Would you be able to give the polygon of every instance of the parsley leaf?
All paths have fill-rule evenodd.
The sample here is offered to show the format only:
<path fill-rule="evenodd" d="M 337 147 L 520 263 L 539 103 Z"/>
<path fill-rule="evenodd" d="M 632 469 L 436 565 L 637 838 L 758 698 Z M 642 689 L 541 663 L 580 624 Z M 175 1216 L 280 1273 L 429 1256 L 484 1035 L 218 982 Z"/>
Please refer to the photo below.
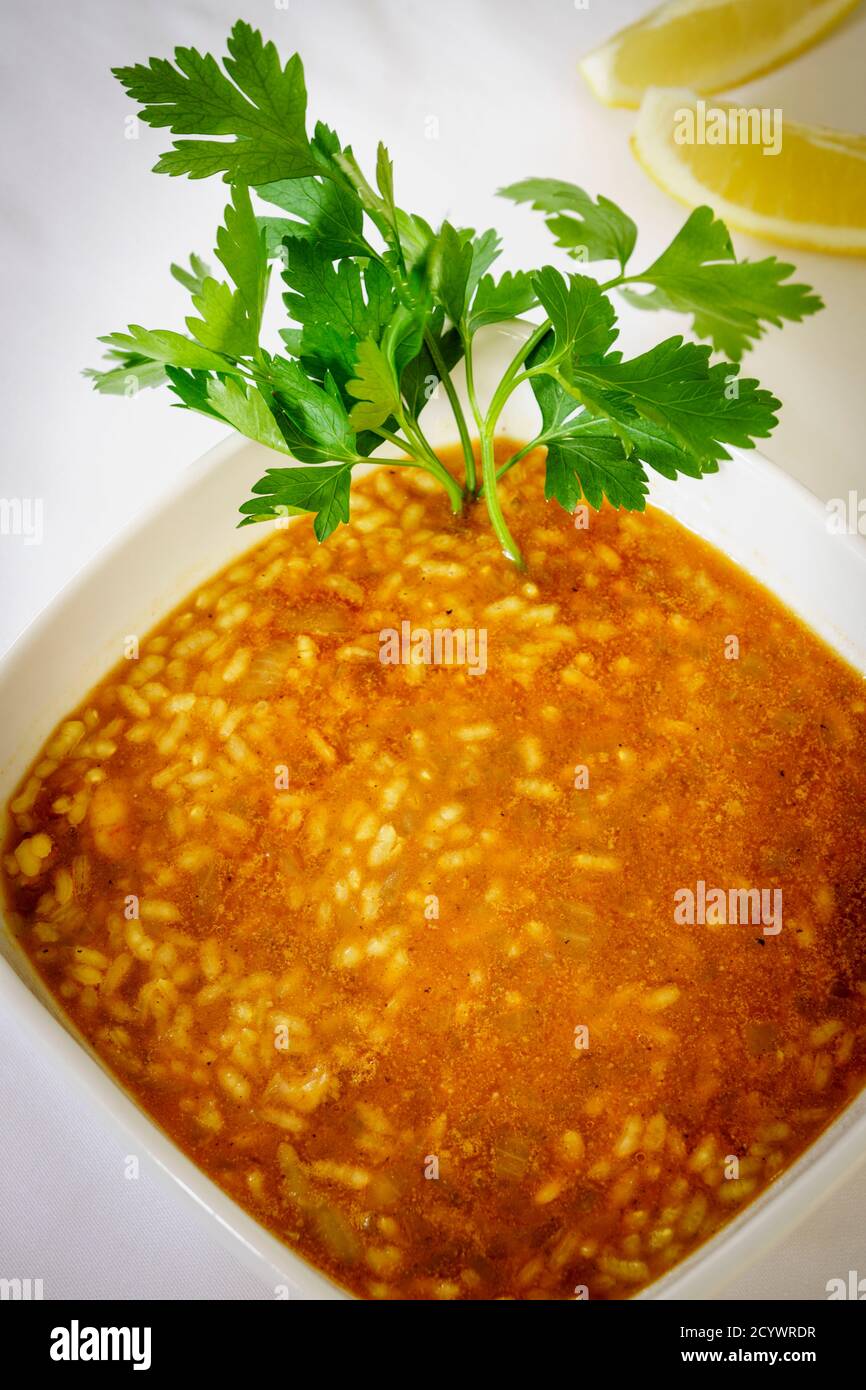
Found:
<path fill-rule="evenodd" d="M 401 379 L 405 365 L 415 357 L 421 348 L 425 315 L 423 303 L 417 302 L 410 306 L 398 305 L 378 344 L 370 337 L 359 344 L 355 377 L 346 384 L 346 392 L 358 402 L 350 412 L 350 421 L 356 430 L 378 430 L 395 416 L 400 425 L 404 422 L 401 391 Z"/>
<path fill-rule="evenodd" d="M 305 127 L 307 97 L 301 60 L 296 54 L 282 67 L 274 44 L 264 42 L 260 33 L 243 21 L 236 22 L 227 43 L 229 55 L 223 61 L 224 73 L 214 57 L 183 46 L 175 49 L 175 64 L 163 59 L 113 70 L 131 98 L 142 105 L 141 117 L 149 126 L 169 128 L 173 133 L 236 137 L 231 140 L 179 140 L 157 162 L 156 171 L 199 178 L 223 171 L 234 182 L 257 185 L 276 180 L 321 172 L 321 159 L 308 142 Z"/>
<path fill-rule="evenodd" d="M 104 355 L 106 360 L 117 365 L 102 369 L 86 368 L 82 374 L 93 381 L 94 389 L 101 393 L 127 396 L 136 394 L 139 389 L 161 385 L 167 380 L 163 363 L 144 356 L 137 352 L 120 349 L 112 349 Z"/>
<path fill-rule="evenodd" d="M 217 231 L 216 253 L 236 288 L 250 323 L 254 338 L 258 340 L 269 277 L 269 271 L 263 238 L 253 211 L 249 191 L 244 185 L 236 185 L 232 191 L 232 203 L 225 208 L 224 223 Z"/>
<path fill-rule="evenodd" d="M 299 338 L 286 338 L 289 348 L 299 357 L 314 360 L 322 370 L 330 370 L 341 385 L 353 374 L 359 340 L 368 336 L 378 341 L 394 310 L 395 297 L 387 270 L 377 261 L 370 261 L 363 270 L 356 260 L 344 259 L 335 265 L 316 243 L 296 238 L 286 241 L 287 263 L 282 277 L 290 291 L 282 296 L 291 318 L 303 326 Z"/>
<path fill-rule="evenodd" d="M 204 281 L 211 275 L 210 266 L 194 253 L 190 257 L 190 269 L 174 263 L 170 264 L 171 275 L 193 295 L 201 293 Z"/>
<path fill-rule="evenodd" d="M 628 420 L 627 433 L 633 456 L 671 480 L 682 474 L 699 479 L 703 473 L 714 470 L 716 464 L 710 460 L 700 460 L 656 422 L 644 418 L 635 412 L 634 417 Z M 603 425 L 603 421 L 596 421 L 596 425 Z"/>
<path fill-rule="evenodd" d="M 331 180 L 312 177 L 282 180 L 260 186 L 256 191 L 264 200 L 291 214 L 290 218 L 261 217 L 258 224 L 266 230 L 270 255 L 278 254 L 285 236 L 299 237 L 316 243 L 320 251 L 332 260 L 347 256 L 367 254 L 368 248 L 363 235 L 363 210 L 359 199 L 353 190 Z"/>
<path fill-rule="evenodd" d="M 614 437 L 596 434 L 586 427 L 575 426 L 571 433 L 553 439 L 547 446 L 545 498 L 558 500 L 566 510 L 573 511 L 583 497 L 593 508 L 600 508 L 605 498 L 616 508 L 644 510 L 648 488 L 644 471 L 637 458 L 624 455 L 621 441 Z"/>
<path fill-rule="evenodd" d="M 647 490 L 646 478 L 637 456 L 629 457 L 620 438 L 613 433 L 607 421 L 598 419 L 585 409 L 550 374 L 531 375 L 531 385 L 541 412 L 543 426 L 536 442 L 547 445 L 545 497 L 559 501 L 567 511 L 572 511 L 584 497 L 592 507 L 600 507 L 605 497 L 615 507 L 644 510 Z M 528 360 L 530 366 L 540 366 L 554 352 L 554 336 L 551 332 L 536 348 Z"/>
<path fill-rule="evenodd" d="M 596 201 L 579 186 L 556 179 L 530 178 L 499 189 L 499 195 L 518 203 L 530 202 L 533 209 L 548 214 L 546 224 L 556 239 L 556 244 L 566 249 L 574 258 L 586 261 L 615 260 L 624 268 L 634 249 L 637 233 L 636 224 L 616 204 L 601 195 Z"/>
<path fill-rule="evenodd" d="M 716 468 L 716 460 L 728 457 L 724 442 L 752 448 L 755 438 L 765 437 L 775 425 L 779 402 L 753 379 L 738 379 L 738 368 L 727 362 L 709 366 L 709 351 L 672 338 L 641 358 L 625 363 L 618 353 L 581 362 L 562 377 L 545 374 L 529 376 L 542 416 L 541 443 L 578 429 L 590 428 L 595 435 L 616 435 L 626 452 L 668 477 L 683 473 L 696 478 Z M 528 359 L 528 366 L 538 372 L 555 355 L 555 335 L 551 332 L 539 343 Z"/>
<path fill-rule="evenodd" d="M 670 245 L 647 270 L 628 277 L 630 283 L 651 284 L 654 290 L 644 295 L 625 288 L 621 291 L 631 304 L 644 309 L 665 308 L 692 314 L 695 335 L 710 339 L 714 348 L 737 360 L 762 335 L 768 323 L 781 328 L 784 320 L 799 321 L 823 307 L 821 299 L 807 286 L 795 283 L 783 284 L 794 273 L 794 267 L 771 256 L 757 262 L 738 262 L 725 224 L 704 205 L 694 210 Z"/>
<path fill-rule="evenodd" d="M 255 386 L 247 386 L 236 378 L 211 378 L 206 385 L 206 398 L 208 403 L 217 414 L 244 435 L 275 450 L 288 453 L 289 449 L 273 415 L 260 391 Z"/>
<path fill-rule="evenodd" d="M 220 420 L 223 418 L 208 399 L 208 384 L 216 379 L 212 373 L 195 370 L 185 370 L 168 364 L 165 368 L 165 375 L 170 389 L 178 398 L 178 408 L 187 408 Z"/>
<path fill-rule="evenodd" d="M 460 324 L 465 311 L 469 278 L 473 261 L 473 249 L 470 234 L 458 232 L 447 220 L 442 226 L 430 254 L 430 278 L 433 294 L 454 325 Z"/>
<path fill-rule="evenodd" d="M 500 238 L 494 229 L 488 229 L 479 235 L 471 233 L 472 257 L 467 284 L 467 295 L 471 298 L 473 292 L 480 281 L 500 254 Z"/>
<path fill-rule="evenodd" d="M 171 330 L 148 330 L 139 325 L 131 324 L 128 328 L 128 334 L 116 333 L 103 336 L 98 340 L 127 355 L 134 354 L 151 362 L 166 363 L 187 368 L 223 371 L 232 369 L 226 359 L 208 348 Z"/>
<path fill-rule="evenodd" d="M 323 463 L 337 460 L 353 463 L 358 459 L 354 432 L 341 396 L 330 374 L 326 374 L 324 385 L 310 379 L 298 363 L 282 358 L 268 358 L 266 364 L 269 378 L 273 385 L 272 409 L 284 439 L 294 457 L 304 462 Z"/>
<path fill-rule="evenodd" d="M 617 336 L 613 306 L 596 281 L 587 276 L 570 275 L 567 281 L 554 267 L 546 266 L 532 277 L 532 283 L 539 300 L 547 312 L 554 330 L 556 351 L 571 358 L 605 352 Z"/>
<path fill-rule="evenodd" d="M 197 292 L 193 296 L 193 303 L 201 317 L 189 317 L 186 322 L 191 333 L 206 347 L 239 358 L 254 354 L 257 347 L 269 273 L 264 235 L 257 226 L 247 189 L 240 184 L 232 190 L 232 204 L 225 209 L 224 224 L 218 229 L 216 253 L 237 289 L 206 275 L 202 278 Z"/>
<path fill-rule="evenodd" d="M 536 302 L 529 276 L 522 272 L 506 272 L 498 283 L 486 272 L 499 254 L 499 238 L 491 229 L 476 237 L 472 229 L 456 229 L 446 221 L 442 226 L 430 253 L 429 277 L 434 298 L 445 311 L 454 325 L 466 324 L 470 336 L 481 326 L 509 319 L 531 308 Z"/>
<path fill-rule="evenodd" d="M 471 335 L 481 327 L 515 318 L 532 308 L 538 302 L 536 289 L 531 275 L 521 271 L 515 272 L 505 271 L 497 283 L 489 273 L 480 279 L 468 316 L 468 327 Z"/>
<path fill-rule="evenodd" d="M 256 496 L 241 505 L 240 510 L 244 515 L 243 525 L 304 511 L 315 513 L 314 532 L 321 543 L 340 525 L 349 521 L 351 466 L 345 465 L 268 469 L 265 476 L 251 489 Z"/>
<path fill-rule="evenodd" d="M 774 412 L 779 403 L 752 380 L 737 381 L 737 367 L 725 362 L 709 368 L 709 348 L 687 343 L 676 335 L 630 361 L 621 360 L 617 353 L 595 361 L 581 362 L 569 370 L 568 381 L 591 411 L 603 414 L 627 430 L 630 409 L 660 426 L 689 450 L 700 463 L 727 456 L 722 446 L 726 441 L 749 448 L 757 437 L 765 437 L 776 424 Z"/>
<path fill-rule="evenodd" d="M 383 143 L 379 142 L 377 149 L 376 174 L 377 186 L 381 195 L 386 216 L 396 236 L 399 241 L 398 224 L 398 210 L 395 203 L 393 165 L 387 149 Z"/>
<path fill-rule="evenodd" d="M 347 382 L 346 391 L 359 402 L 350 411 L 350 422 L 356 430 L 377 430 L 400 409 L 400 392 L 393 366 L 380 346 L 370 337 L 361 342 L 358 348 L 356 367 L 356 376 Z"/>
<path fill-rule="evenodd" d="M 223 352 L 239 358 L 251 354 L 255 349 L 257 340 L 241 297 L 232 291 L 228 284 L 209 278 L 204 281 L 201 292 L 194 297 L 193 302 L 201 317 L 187 317 L 186 325 L 201 344 L 218 352 Z"/>

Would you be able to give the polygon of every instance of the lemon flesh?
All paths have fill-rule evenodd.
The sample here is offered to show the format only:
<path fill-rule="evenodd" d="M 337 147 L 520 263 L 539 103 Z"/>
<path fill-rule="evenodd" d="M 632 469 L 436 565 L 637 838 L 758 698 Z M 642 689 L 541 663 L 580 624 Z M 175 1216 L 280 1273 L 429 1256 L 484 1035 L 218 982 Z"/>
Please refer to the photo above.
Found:
<path fill-rule="evenodd" d="M 684 133 L 707 133 L 715 112 L 736 113 L 727 122 L 728 131 L 745 131 L 740 115 L 744 108 L 730 104 L 704 103 L 703 123 L 697 94 L 686 90 L 651 90 L 644 96 L 631 145 L 639 161 L 662 188 L 691 207 L 707 202 L 731 227 L 789 246 L 850 255 L 866 255 L 866 137 L 787 121 L 781 123 L 781 147 L 777 154 L 766 153 L 767 143 L 718 143 L 679 141 Z"/>
<path fill-rule="evenodd" d="M 735 86 L 780 65 L 813 44 L 855 7 L 859 0 L 671 0 L 640 21 L 624 29 L 581 62 L 581 70 L 596 96 L 607 105 L 638 107 L 646 88 L 653 86 L 686 86 L 703 94 Z"/>

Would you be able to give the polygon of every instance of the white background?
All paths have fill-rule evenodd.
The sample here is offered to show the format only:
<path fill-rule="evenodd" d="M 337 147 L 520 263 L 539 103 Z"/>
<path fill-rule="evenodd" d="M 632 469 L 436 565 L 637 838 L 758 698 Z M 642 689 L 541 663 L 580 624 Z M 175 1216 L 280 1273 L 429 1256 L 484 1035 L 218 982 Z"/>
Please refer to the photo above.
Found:
<path fill-rule="evenodd" d="M 216 51 L 238 13 L 262 27 L 284 52 L 302 51 L 313 115 L 335 126 L 367 165 L 380 137 L 395 158 L 400 202 L 436 221 L 447 214 L 463 225 L 497 226 L 507 239 L 503 269 L 556 258 L 540 218 L 494 198 L 496 187 L 529 175 L 559 176 L 612 196 L 635 217 L 648 258 L 674 233 L 684 214 L 638 168 L 627 147 L 633 114 L 599 108 L 576 73 L 577 57 L 649 7 L 638 0 L 471 0 L 163 0 L 30 0 L 4 4 L 0 45 L 4 169 L 0 242 L 3 311 L 0 358 L 3 405 L 0 497 L 42 498 L 46 533 L 39 547 L 0 535 L 0 649 L 4 648 L 85 561 L 220 435 L 216 424 L 170 407 L 163 392 L 143 392 L 135 401 L 96 397 L 78 372 L 98 359 L 97 335 L 134 323 L 181 328 L 186 295 L 167 275 L 170 261 L 208 250 L 226 195 L 218 181 L 171 180 L 148 173 L 168 137 L 143 126 L 129 139 L 131 106 L 108 68 L 169 54 L 177 42 Z M 0 1277 L 43 1278 L 46 1297 L 257 1298 L 273 1294 L 217 1245 L 179 1194 L 165 1193 L 145 1170 L 138 1181 L 124 1180 L 124 1155 L 95 1108 L 63 1089 L 26 1038 L 0 1021 Z M 781 424 L 765 452 L 825 499 L 863 488 L 865 272 L 863 262 L 789 253 L 827 302 L 826 313 L 764 341 L 745 364 L 786 402 Z M 823 1298 L 827 1278 L 866 1270 L 866 1171 L 862 1171 L 789 1238 L 727 1290 L 725 1296 Z M 866 18 L 862 8 L 818 49 L 742 90 L 747 101 L 783 107 L 785 117 L 863 131 Z M 632 347 L 660 329 L 658 318 L 624 315 Z M 759 257 L 772 248 L 736 236 L 739 254 Z"/>

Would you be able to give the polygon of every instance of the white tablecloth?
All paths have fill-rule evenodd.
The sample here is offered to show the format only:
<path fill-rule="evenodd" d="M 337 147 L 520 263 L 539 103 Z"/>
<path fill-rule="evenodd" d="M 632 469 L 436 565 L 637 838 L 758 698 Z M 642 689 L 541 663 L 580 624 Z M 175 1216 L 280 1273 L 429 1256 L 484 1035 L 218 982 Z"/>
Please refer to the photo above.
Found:
<path fill-rule="evenodd" d="M 400 202 L 436 220 L 447 214 L 465 225 L 496 225 L 506 236 L 505 268 L 556 258 L 539 217 L 493 198 L 496 187 L 527 175 L 560 176 L 615 197 L 636 217 L 647 254 L 661 248 L 683 214 L 637 167 L 627 147 L 633 114 L 597 107 L 575 72 L 578 55 L 648 7 L 642 0 L 591 0 L 587 9 L 569 0 L 196 0 L 31 0 L 3 6 L 1 44 L 4 168 L 0 252 L 4 312 L 0 364 L 4 400 L 0 496 L 43 499 L 45 535 L 41 546 L 0 534 L 0 649 L 4 648 L 84 561 L 219 435 L 218 427 L 193 414 L 170 409 L 163 393 L 144 393 L 135 401 L 95 397 L 78 371 L 98 358 L 96 336 L 136 321 L 152 326 L 179 326 L 186 296 L 168 276 L 168 263 L 208 249 L 226 194 L 218 181 L 170 180 L 147 172 L 168 138 L 143 126 L 129 139 L 131 107 L 109 67 L 169 54 L 177 42 L 217 51 L 238 11 L 305 60 L 312 114 L 333 123 L 366 162 L 382 137 L 395 157 Z M 214 1240 L 180 1193 L 166 1195 L 144 1170 L 138 1182 L 124 1179 L 124 1152 L 95 1108 L 65 1089 L 33 1046 L 0 1016 L 0 1277 L 43 1278 L 46 1297 L 253 1298 L 272 1295 Z M 786 401 L 781 426 L 766 448 L 769 455 L 825 499 L 864 485 L 863 337 L 866 278 L 864 263 L 795 254 L 800 271 L 827 299 L 826 313 L 765 340 L 747 364 Z M 726 1296 L 822 1298 L 827 1278 L 866 1268 L 866 1169 L 790 1237 L 731 1286 Z M 782 106 L 789 117 L 863 130 L 866 18 L 861 11 L 819 49 L 748 88 L 750 101 Z M 635 315 L 633 344 L 657 332 L 659 322 Z M 766 247 L 740 237 L 741 254 L 766 255 Z"/>

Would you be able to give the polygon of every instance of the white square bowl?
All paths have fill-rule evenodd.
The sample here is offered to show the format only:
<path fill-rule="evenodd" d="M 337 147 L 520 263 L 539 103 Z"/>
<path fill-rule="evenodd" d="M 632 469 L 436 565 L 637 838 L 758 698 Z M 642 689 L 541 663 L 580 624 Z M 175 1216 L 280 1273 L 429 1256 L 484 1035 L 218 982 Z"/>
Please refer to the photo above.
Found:
<path fill-rule="evenodd" d="M 256 541 L 255 529 L 235 530 L 237 507 L 274 455 L 257 445 L 232 436 L 186 470 L 166 497 L 127 529 L 76 576 L 0 662 L 0 803 L 3 807 L 48 734 L 121 657 L 126 635 L 143 635 L 196 586 Z M 866 674 L 866 541 L 830 533 L 826 509 L 809 493 L 755 451 L 734 451 L 733 459 L 704 481 L 652 479 L 650 501 L 725 553 L 778 596 L 860 672 Z M 262 1227 L 198 1169 L 136 1103 L 64 1018 L 10 933 L 0 929 L 0 1006 L 47 1051 L 72 1087 L 81 1087 L 102 1104 L 109 1124 L 126 1133 L 168 1181 L 181 1185 L 235 1253 L 268 1283 L 286 1285 L 291 1297 L 320 1300 L 350 1296 Z M 638 1296 L 645 1299 L 707 1299 L 806 1216 L 866 1156 L 866 1095 L 864 1091 L 779 1179 L 699 1250 Z M 485 332 L 477 366 L 479 392 L 497 380 L 525 327 L 517 324 Z M 537 430 L 538 412 L 528 388 L 522 387 L 509 400 L 499 429 L 503 435 L 530 439 Z M 424 415 L 425 430 L 437 447 L 451 442 L 455 431 L 443 400 L 433 400 Z"/>

